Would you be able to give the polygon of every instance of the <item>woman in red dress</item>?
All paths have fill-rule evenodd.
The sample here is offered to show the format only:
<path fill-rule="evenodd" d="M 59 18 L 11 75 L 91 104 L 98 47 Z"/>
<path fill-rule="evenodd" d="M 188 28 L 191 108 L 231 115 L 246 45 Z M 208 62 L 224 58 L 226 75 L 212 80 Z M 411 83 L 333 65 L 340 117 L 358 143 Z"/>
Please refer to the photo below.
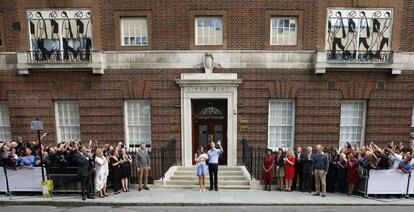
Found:
<path fill-rule="evenodd" d="M 348 155 L 348 159 L 346 165 L 346 178 L 348 185 L 348 195 L 350 195 L 353 193 L 354 187 L 358 180 L 356 171 L 357 161 L 354 157 L 354 155 L 351 151 Z"/>
<path fill-rule="evenodd" d="M 265 185 L 264 190 L 267 191 L 265 190 L 271 191 L 271 186 L 273 179 L 273 173 L 274 161 L 274 157 L 272 153 L 272 150 L 268 149 L 266 152 L 266 155 L 263 162 L 263 173 L 262 177 L 264 181 Z"/>
<path fill-rule="evenodd" d="M 295 175 L 295 170 L 294 166 L 296 159 L 291 149 L 288 149 L 287 152 L 285 159 L 285 178 L 286 190 L 284 191 L 291 191 L 292 183 L 292 181 Z"/>

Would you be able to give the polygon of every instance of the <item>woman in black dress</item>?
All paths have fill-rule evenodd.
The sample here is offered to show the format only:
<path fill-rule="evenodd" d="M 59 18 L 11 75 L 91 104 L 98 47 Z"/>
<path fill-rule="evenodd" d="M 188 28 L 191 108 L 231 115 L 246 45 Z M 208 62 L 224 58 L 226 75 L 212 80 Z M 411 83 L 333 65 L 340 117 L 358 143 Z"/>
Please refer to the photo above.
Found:
<path fill-rule="evenodd" d="M 123 160 L 119 157 L 119 153 L 117 150 L 113 150 L 112 156 L 111 157 L 109 161 L 112 168 L 113 186 L 114 195 L 115 194 L 119 194 L 121 174 L 121 166 L 123 162 Z"/>
<path fill-rule="evenodd" d="M 124 192 L 129 192 L 129 179 L 131 176 L 131 170 L 132 158 L 127 152 L 125 148 L 122 148 L 121 151 L 121 160 L 123 160 L 123 162 L 121 166 L 121 181 L 122 187 Z"/>

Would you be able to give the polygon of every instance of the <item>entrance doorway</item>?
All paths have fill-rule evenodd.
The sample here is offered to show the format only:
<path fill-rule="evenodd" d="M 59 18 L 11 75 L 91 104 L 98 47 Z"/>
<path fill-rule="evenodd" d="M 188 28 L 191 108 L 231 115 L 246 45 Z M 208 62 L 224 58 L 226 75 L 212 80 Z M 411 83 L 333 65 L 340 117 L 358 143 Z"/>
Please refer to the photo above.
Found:
<path fill-rule="evenodd" d="M 220 156 L 219 163 L 221 165 L 227 165 L 227 103 L 227 99 L 219 100 L 221 99 L 213 99 L 205 100 L 193 99 L 192 104 L 193 136 L 193 140 L 192 144 L 193 156 L 197 151 L 198 147 L 203 146 L 206 153 L 210 148 L 210 143 L 220 141 L 224 151 Z"/>

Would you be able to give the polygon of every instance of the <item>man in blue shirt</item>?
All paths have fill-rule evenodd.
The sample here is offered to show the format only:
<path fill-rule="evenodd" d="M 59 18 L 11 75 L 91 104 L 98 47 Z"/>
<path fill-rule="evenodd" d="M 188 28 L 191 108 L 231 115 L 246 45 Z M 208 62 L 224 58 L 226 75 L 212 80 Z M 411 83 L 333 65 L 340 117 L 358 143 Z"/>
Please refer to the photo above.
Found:
<path fill-rule="evenodd" d="M 217 177 L 218 171 L 218 162 L 220 154 L 223 153 L 223 149 L 221 145 L 219 140 L 217 143 L 220 149 L 216 149 L 215 147 L 215 143 L 213 142 L 210 143 L 210 145 L 211 149 L 207 152 L 207 154 L 209 158 L 208 166 L 209 170 L 210 182 L 210 186 L 209 191 L 212 191 L 214 186 L 215 191 L 218 191 L 218 175 Z"/>
<path fill-rule="evenodd" d="M 316 154 L 312 154 L 313 166 L 313 171 L 315 178 L 315 188 L 316 194 L 315 192 L 314 196 L 318 196 L 320 195 L 320 191 L 322 190 L 322 197 L 326 197 L 326 176 L 328 172 L 329 166 L 329 159 L 328 155 L 323 152 L 323 148 L 321 145 L 317 145 L 316 150 L 317 150 Z M 321 190 L 321 185 L 322 185 L 322 189 Z"/>
<path fill-rule="evenodd" d="M 399 165 L 399 169 L 404 172 L 406 173 L 410 173 L 412 170 L 412 164 L 410 163 L 412 158 L 410 157 L 412 156 L 406 156 L 404 160 L 401 160 L 400 164 Z"/>

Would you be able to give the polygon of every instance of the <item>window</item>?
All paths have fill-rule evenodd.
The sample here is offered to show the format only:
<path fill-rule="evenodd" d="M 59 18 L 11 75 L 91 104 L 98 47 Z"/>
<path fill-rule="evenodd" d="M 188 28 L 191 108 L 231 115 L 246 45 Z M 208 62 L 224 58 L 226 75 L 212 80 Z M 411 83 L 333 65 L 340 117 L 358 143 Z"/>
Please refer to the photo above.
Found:
<path fill-rule="evenodd" d="M 413 106 L 412 119 L 411 127 L 414 128 L 414 108 Z"/>
<path fill-rule="evenodd" d="M 352 145 L 359 143 L 359 145 L 362 145 L 364 141 L 365 123 L 365 111 L 366 105 L 365 101 L 344 101 L 341 106 L 340 127 L 340 139 L 339 144 L 342 148 L 347 141 Z"/>
<path fill-rule="evenodd" d="M 148 35 L 147 18 L 145 17 L 127 17 L 129 18 L 123 17 L 125 18 L 121 18 L 121 44 L 124 46 L 131 46 L 133 45 L 144 46 L 148 45 Z"/>
<path fill-rule="evenodd" d="M 269 112 L 268 135 L 268 147 L 274 149 L 281 147 L 283 148 L 288 147 L 293 147 L 294 133 L 294 107 L 295 105 L 293 100 L 271 100 L 269 103 Z"/>
<path fill-rule="evenodd" d="M 150 103 L 147 101 L 131 100 L 125 102 L 125 122 L 126 138 L 126 142 L 129 147 L 137 147 L 143 143 L 147 144 L 151 144 L 151 135 L 150 112 Z"/>
<path fill-rule="evenodd" d="M 412 116 L 411 131 L 411 136 L 414 137 L 414 106 L 413 108 Z"/>
<path fill-rule="evenodd" d="M 57 134 L 57 138 L 58 142 L 67 141 L 80 141 L 80 126 L 79 107 L 78 103 L 74 101 L 56 101 L 55 104 L 55 114 Z"/>
<path fill-rule="evenodd" d="M 222 45 L 223 43 L 223 35 L 222 18 L 220 17 L 196 17 L 195 25 L 196 23 L 195 32 L 195 41 L 196 45 Z"/>
<path fill-rule="evenodd" d="M 272 17 L 271 20 L 270 41 L 271 45 L 297 45 L 297 18 L 295 17 Z"/>
<path fill-rule="evenodd" d="M 11 139 L 10 125 L 9 116 L 8 106 L 7 102 L 0 102 L 0 141 L 10 141 Z"/>

